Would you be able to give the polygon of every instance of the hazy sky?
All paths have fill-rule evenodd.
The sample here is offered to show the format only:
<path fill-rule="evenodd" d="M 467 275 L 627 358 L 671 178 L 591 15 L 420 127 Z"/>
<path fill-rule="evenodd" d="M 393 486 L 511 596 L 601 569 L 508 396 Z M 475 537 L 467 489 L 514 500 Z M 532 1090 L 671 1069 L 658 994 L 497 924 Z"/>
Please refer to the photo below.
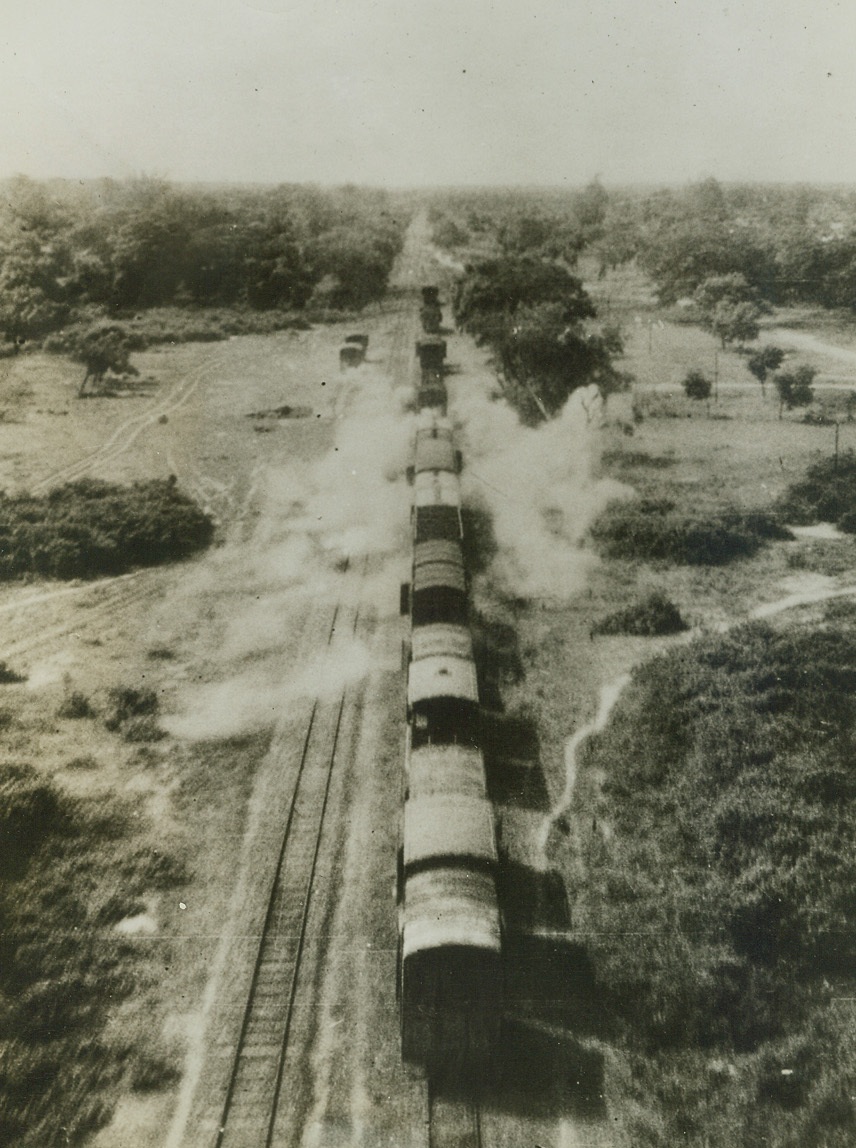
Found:
<path fill-rule="evenodd" d="M 684 182 L 711 175 L 724 180 L 856 181 L 856 5 L 820 0 L 598 0 L 275 0 L 6 0 L 0 32 L 0 174 L 79 177 L 149 174 L 179 180 L 360 182 L 393 185 L 472 183 L 584 183 L 598 173 L 606 184 L 633 181 Z"/>

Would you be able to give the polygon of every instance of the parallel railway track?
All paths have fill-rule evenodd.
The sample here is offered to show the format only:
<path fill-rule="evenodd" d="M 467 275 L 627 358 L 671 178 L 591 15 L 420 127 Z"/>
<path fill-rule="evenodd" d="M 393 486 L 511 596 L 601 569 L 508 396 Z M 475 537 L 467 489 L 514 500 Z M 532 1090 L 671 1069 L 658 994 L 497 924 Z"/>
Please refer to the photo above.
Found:
<path fill-rule="evenodd" d="M 215 1138 L 213 1148 L 268 1148 L 290 1142 L 287 1129 L 281 1128 L 280 1104 L 286 1079 L 286 1061 L 294 1017 L 325 820 L 348 697 L 347 686 L 332 700 L 316 698 L 311 708 L 270 892 L 248 993 Z M 335 634 L 347 630 L 354 637 L 361 619 L 360 607 L 346 609 L 340 605 L 336 608 L 326 642 L 330 648 Z"/>

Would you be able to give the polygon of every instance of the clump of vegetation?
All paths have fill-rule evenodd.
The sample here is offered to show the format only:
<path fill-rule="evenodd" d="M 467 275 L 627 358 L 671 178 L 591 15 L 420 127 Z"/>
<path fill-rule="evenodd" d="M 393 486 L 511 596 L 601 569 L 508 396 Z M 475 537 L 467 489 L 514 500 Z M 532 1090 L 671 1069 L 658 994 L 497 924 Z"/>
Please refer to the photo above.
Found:
<path fill-rule="evenodd" d="M 124 1078 L 157 1081 L 158 1075 L 128 1034 L 107 1038 L 110 1016 L 140 982 L 156 975 L 132 941 L 105 929 L 105 889 L 121 887 L 129 903 L 138 903 L 142 893 L 154 886 L 146 857 L 128 856 L 125 820 L 115 811 L 74 800 L 28 765 L 0 765 L 0 1142 L 22 1148 L 54 1148 L 80 1144 L 109 1121 Z"/>
<path fill-rule="evenodd" d="M 95 712 L 88 697 L 80 691 L 72 691 L 62 702 L 57 712 L 57 716 L 64 719 L 78 720 L 93 717 Z"/>
<path fill-rule="evenodd" d="M 851 449 L 836 457 L 824 458 L 813 464 L 807 470 L 805 478 L 791 485 L 777 503 L 777 512 L 783 519 L 796 525 L 806 525 L 821 522 L 834 522 L 845 532 L 856 533 L 853 508 L 856 504 L 856 455 Z"/>
<path fill-rule="evenodd" d="M 134 568 L 182 559 L 211 543 L 214 531 L 213 521 L 192 499 L 180 492 L 174 480 L 154 480 L 122 486 L 88 478 L 61 486 L 42 496 L 0 494 L 0 580 L 33 575 L 68 579 L 120 574 Z"/>
<path fill-rule="evenodd" d="M 676 458 L 671 455 L 653 455 L 645 451 L 625 450 L 618 449 L 604 452 L 601 457 L 602 464 L 608 468 L 613 467 L 628 469 L 639 467 L 654 469 L 668 469 L 676 464 Z"/>
<path fill-rule="evenodd" d="M 141 717 L 154 717 L 157 713 L 159 705 L 155 690 L 139 689 L 133 685 L 116 685 L 108 694 L 110 705 L 110 712 L 104 721 L 104 726 L 111 730 L 122 729 L 125 723 Z"/>
<path fill-rule="evenodd" d="M 856 722 L 856 608 L 835 602 L 820 625 L 785 631 L 757 623 L 668 652 L 637 669 L 607 728 L 587 742 L 582 763 L 607 777 L 591 813 L 610 828 L 608 835 L 595 828 L 579 839 L 585 860 L 575 916 L 595 967 L 608 1029 L 630 1064 L 634 1093 L 652 1113 L 635 1142 L 665 1147 L 679 1142 L 720 1148 L 759 1140 L 776 1147 L 809 1142 L 845 1146 L 856 1138 L 852 1077 L 855 1032 L 834 998 L 856 996 L 856 859 L 847 845 L 856 833 L 856 773 L 852 767 Z"/>
<path fill-rule="evenodd" d="M 597 330 L 586 324 L 596 316 L 595 306 L 580 280 L 555 261 L 527 254 L 508 254 L 469 265 L 457 284 L 452 302 L 456 323 L 493 351 L 505 394 L 524 422 L 535 423 L 556 416 L 574 389 L 596 383 L 604 395 L 625 388 L 627 379 L 614 368 L 611 359 L 622 351 L 618 330 L 604 326 Z"/>
<path fill-rule="evenodd" d="M 0 661 L 0 684 L 18 684 L 27 680 L 26 675 L 17 671 L 8 665 L 6 661 Z"/>
<path fill-rule="evenodd" d="M 652 636 L 673 634 L 685 631 L 688 627 L 677 606 L 660 591 L 653 591 L 643 599 L 623 609 L 608 615 L 594 625 L 592 632 L 597 635 L 617 635 Z"/>
<path fill-rule="evenodd" d="M 745 512 L 729 509 L 703 517 L 678 512 L 669 501 L 642 499 L 612 503 L 592 526 L 591 533 L 597 547 L 605 557 L 695 565 L 723 565 L 736 559 L 752 556 L 766 541 L 793 537 L 772 516 L 759 512 Z"/>
<path fill-rule="evenodd" d="M 779 397 L 779 419 L 785 407 L 789 410 L 811 404 L 814 398 L 812 383 L 818 372 L 816 368 L 806 365 L 802 365 L 791 371 L 783 371 L 773 377 Z"/>

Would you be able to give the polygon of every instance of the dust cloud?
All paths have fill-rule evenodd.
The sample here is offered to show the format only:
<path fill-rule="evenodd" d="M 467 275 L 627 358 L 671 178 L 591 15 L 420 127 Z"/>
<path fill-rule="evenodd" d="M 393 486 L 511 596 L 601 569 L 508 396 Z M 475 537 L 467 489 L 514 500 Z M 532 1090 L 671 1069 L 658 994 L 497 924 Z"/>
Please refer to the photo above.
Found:
<path fill-rule="evenodd" d="M 595 478 L 599 455 L 598 430 L 603 416 L 602 401 L 595 385 L 575 390 L 558 417 L 533 429 L 520 424 L 514 411 L 503 401 L 492 401 L 482 389 L 463 389 L 454 406 L 455 419 L 463 424 L 465 442 L 464 499 L 472 505 L 483 506 L 490 514 L 498 550 L 487 575 L 500 593 L 517 597 L 566 598 L 582 589 L 596 557 L 582 545 L 589 526 L 610 500 L 631 494 L 627 487 L 611 480 Z"/>
<path fill-rule="evenodd" d="M 275 724 L 299 699 L 333 696 L 365 676 L 372 665 L 371 650 L 353 634 L 357 609 L 387 614 L 396 609 L 400 562 L 409 538 L 409 490 L 405 478 L 415 424 L 386 377 L 364 367 L 351 372 L 343 383 L 332 443 L 323 456 L 310 463 L 295 460 L 267 469 L 260 482 L 260 510 L 252 541 L 225 547 L 202 576 L 197 592 L 227 597 L 216 611 L 221 621 L 217 640 L 204 676 L 209 680 L 183 688 L 173 713 L 161 722 L 172 735 L 194 741 L 238 736 Z"/>

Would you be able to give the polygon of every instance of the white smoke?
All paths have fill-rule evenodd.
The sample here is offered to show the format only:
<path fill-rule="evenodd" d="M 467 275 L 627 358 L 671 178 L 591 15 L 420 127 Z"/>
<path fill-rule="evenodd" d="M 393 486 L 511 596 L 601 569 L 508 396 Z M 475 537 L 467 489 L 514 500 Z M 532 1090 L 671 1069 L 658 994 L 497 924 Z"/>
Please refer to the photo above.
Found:
<path fill-rule="evenodd" d="M 462 388 L 453 412 L 464 428 L 465 445 L 464 496 L 469 502 L 484 505 L 489 510 L 498 550 L 489 575 L 503 593 L 524 597 L 566 597 L 580 590 L 597 558 L 583 544 L 588 527 L 611 499 L 630 493 L 615 481 L 595 478 L 599 454 L 599 429 L 603 405 L 595 385 L 574 391 L 559 416 L 532 429 L 520 424 L 514 411 L 503 401 L 492 401 L 482 388 Z"/>
<path fill-rule="evenodd" d="M 366 675 L 373 663 L 367 646 L 352 636 L 349 620 L 358 606 L 385 614 L 397 610 L 398 569 L 409 542 L 409 489 L 404 478 L 412 447 L 414 418 L 404 413 L 387 378 L 364 367 L 351 373 L 343 386 L 345 398 L 330 449 L 314 464 L 296 458 L 266 472 L 261 484 L 259 524 L 251 543 L 224 547 L 198 585 L 230 597 L 228 616 L 213 648 L 206 682 L 184 688 L 176 713 L 163 719 L 163 725 L 176 736 L 195 740 L 234 736 L 275 723 L 296 698 L 334 695 Z M 326 649 L 302 663 L 294 652 L 302 643 L 291 641 L 296 627 L 327 627 L 337 603 L 344 606 L 344 634 L 335 634 Z M 317 650 L 324 639 L 310 635 L 305 647 Z"/>

